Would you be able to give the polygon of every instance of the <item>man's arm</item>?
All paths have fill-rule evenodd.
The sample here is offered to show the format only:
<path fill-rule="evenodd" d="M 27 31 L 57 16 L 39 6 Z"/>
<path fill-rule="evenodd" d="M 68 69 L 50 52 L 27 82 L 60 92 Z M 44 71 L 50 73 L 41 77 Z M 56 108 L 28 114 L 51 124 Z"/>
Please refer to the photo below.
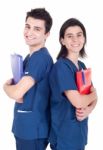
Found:
<path fill-rule="evenodd" d="M 15 101 L 20 103 L 24 101 L 22 100 L 25 93 L 35 84 L 35 80 L 30 76 L 25 76 L 23 77 L 22 77 L 20 81 L 15 85 L 12 85 L 12 80 L 8 80 L 4 85 L 3 87 L 6 94 L 11 98 L 17 100 Z"/>

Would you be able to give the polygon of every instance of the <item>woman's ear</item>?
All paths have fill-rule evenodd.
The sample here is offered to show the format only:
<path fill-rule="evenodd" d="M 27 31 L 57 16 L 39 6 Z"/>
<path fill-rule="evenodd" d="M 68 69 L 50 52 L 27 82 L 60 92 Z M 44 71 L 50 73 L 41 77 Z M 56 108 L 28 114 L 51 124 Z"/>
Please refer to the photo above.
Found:
<path fill-rule="evenodd" d="M 61 37 L 60 41 L 62 45 L 65 45 L 63 37 L 62 39 Z"/>

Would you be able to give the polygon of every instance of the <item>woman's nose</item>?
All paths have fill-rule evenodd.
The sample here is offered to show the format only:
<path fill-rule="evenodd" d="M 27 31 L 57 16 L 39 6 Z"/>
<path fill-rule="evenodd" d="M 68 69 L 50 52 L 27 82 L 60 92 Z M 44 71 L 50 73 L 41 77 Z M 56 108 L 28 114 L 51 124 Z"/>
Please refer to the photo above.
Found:
<path fill-rule="evenodd" d="M 72 39 L 73 41 L 77 41 L 77 37 L 75 36 L 73 36 Z"/>

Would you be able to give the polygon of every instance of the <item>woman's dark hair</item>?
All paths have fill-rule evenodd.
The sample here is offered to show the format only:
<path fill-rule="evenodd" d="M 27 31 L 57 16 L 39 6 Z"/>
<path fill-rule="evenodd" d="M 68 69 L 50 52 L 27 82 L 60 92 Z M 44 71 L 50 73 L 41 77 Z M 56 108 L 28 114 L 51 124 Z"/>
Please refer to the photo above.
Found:
<path fill-rule="evenodd" d="M 61 45 L 61 48 L 59 53 L 57 57 L 58 60 L 60 57 L 64 57 L 65 58 L 68 54 L 67 48 L 61 43 L 61 38 L 64 38 L 65 32 L 68 27 L 77 26 L 78 26 L 82 29 L 84 37 L 85 37 L 85 42 L 83 47 L 80 52 L 79 56 L 83 58 L 84 56 L 85 58 L 86 54 L 84 47 L 86 43 L 87 39 L 86 38 L 86 30 L 83 24 L 78 20 L 74 18 L 72 18 L 68 19 L 67 21 L 65 21 L 60 30 L 59 35 L 59 41 Z"/>
<path fill-rule="evenodd" d="M 53 21 L 51 16 L 50 16 L 49 12 L 44 9 L 46 8 L 37 8 L 35 9 L 31 9 L 31 11 L 27 12 L 26 21 L 28 18 L 29 17 L 33 17 L 31 18 L 43 20 L 45 21 L 45 33 L 48 33 L 50 30 L 52 26 Z"/>

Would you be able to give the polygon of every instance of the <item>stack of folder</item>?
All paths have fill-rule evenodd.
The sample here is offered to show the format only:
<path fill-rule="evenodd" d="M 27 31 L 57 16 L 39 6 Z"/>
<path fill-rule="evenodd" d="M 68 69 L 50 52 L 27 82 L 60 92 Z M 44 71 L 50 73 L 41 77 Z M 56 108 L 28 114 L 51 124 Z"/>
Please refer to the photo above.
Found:
<path fill-rule="evenodd" d="M 91 68 L 89 68 L 84 70 L 78 71 L 76 73 L 76 80 L 78 89 L 81 95 L 82 94 L 89 94 L 90 93 L 91 85 Z"/>
<path fill-rule="evenodd" d="M 23 57 L 21 55 L 17 54 L 11 54 L 11 66 L 13 77 L 13 82 L 14 84 L 18 83 L 21 78 L 23 74 Z"/>

